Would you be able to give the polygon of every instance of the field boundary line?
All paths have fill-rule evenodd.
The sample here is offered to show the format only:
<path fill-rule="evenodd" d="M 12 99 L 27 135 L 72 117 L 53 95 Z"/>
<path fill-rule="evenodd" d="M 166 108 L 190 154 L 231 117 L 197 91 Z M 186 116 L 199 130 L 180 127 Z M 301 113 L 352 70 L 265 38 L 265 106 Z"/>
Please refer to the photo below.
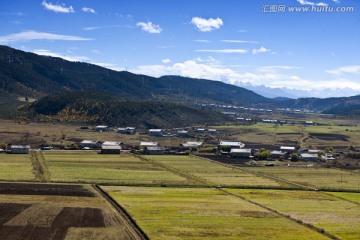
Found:
<path fill-rule="evenodd" d="M 35 175 L 35 179 L 42 182 L 50 182 L 50 175 L 51 175 L 46 165 L 44 156 L 43 155 L 41 151 L 31 151 L 31 161 L 33 166 L 33 170 Z"/>
<path fill-rule="evenodd" d="M 161 167 L 170 172 L 185 178 L 196 183 L 199 183 L 205 185 L 204 187 L 214 186 L 217 185 L 213 183 L 208 181 L 207 180 L 193 175 L 186 172 L 180 170 L 176 168 L 171 167 L 167 165 L 154 160 L 143 157 L 138 155 L 132 154 L 135 157 L 139 158 L 140 160 L 148 162 Z"/>
<path fill-rule="evenodd" d="M 320 228 L 317 227 L 311 224 L 304 223 L 303 221 L 293 218 L 289 215 L 282 213 L 276 210 L 261 204 L 252 200 L 246 198 L 237 194 L 229 192 L 227 190 L 219 188 L 216 189 L 226 194 L 234 197 L 239 198 L 252 204 L 272 212 L 280 216 L 281 217 L 288 219 L 298 224 L 308 228 L 321 234 L 331 239 L 335 240 L 339 240 L 341 239 L 325 231 L 324 229 Z"/>
<path fill-rule="evenodd" d="M 127 211 L 99 186 L 95 184 L 91 185 L 109 204 L 119 213 L 121 222 L 123 222 L 126 227 L 131 234 L 136 238 L 134 239 L 143 240 L 149 240 L 149 238 L 144 231 L 140 228 L 136 222 Z"/>
<path fill-rule="evenodd" d="M 324 192 L 320 192 L 323 193 L 325 195 L 337 198 L 341 200 L 349 202 L 360 206 L 360 203 L 355 201 L 350 200 L 340 196 L 333 195 L 330 193 Z"/>
<path fill-rule="evenodd" d="M 271 175 L 264 173 L 256 171 L 254 171 L 240 167 L 235 166 L 228 164 L 223 163 L 213 160 L 203 157 L 195 155 L 190 155 L 207 161 L 221 165 L 229 168 L 236 169 L 248 172 L 253 174 L 258 175 L 263 177 L 272 179 L 278 182 L 288 183 L 289 184 L 299 187 L 303 189 L 307 189 L 315 191 L 318 191 L 319 189 L 312 187 L 296 183 Z"/>

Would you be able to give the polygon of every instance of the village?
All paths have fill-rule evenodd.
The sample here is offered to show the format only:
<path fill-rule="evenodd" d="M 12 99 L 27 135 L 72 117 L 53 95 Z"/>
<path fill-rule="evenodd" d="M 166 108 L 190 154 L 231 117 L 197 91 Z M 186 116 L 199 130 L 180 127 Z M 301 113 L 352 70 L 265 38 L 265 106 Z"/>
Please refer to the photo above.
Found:
<path fill-rule="evenodd" d="M 222 134 L 220 138 L 221 131 L 213 128 L 196 127 L 173 129 L 150 129 L 147 131 L 139 131 L 134 127 L 111 128 L 105 125 L 99 125 L 92 128 L 93 131 L 99 133 L 116 132 L 119 136 L 124 135 L 136 135 L 141 136 L 146 135 L 155 141 L 139 141 L 138 144 L 127 144 L 126 142 L 114 141 L 102 141 L 94 139 L 84 139 L 69 146 L 64 147 L 54 146 L 32 146 L 25 144 L 10 144 L 0 149 L 0 153 L 24 154 L 28 154 L 30 150 L 41 150 L 46 151 L 55 149 L 56 150 L 79 151 L 96 150 L 100 154 L 120 154 L 125 152 L 129 152 L 134 154 L 155 155 L 193 155 L 204 156 L 226 162 L 227 158 L 231 158 L 233 162 L 246 162 L 251 165 L 274 166 L 280 163 L 289 162 L 311 162 L 319 164 L 329 162 L 345 156 L 347 152 L 339 151 L 335 151 L 331 148 L 322 150 L 316 149 L 308 149 L 293 145 L 276 145 L 266 148 L 262 146 L 247 146 L 246 142 L 230 140 L 226 140 Z M 167 145 L 159 144 L 158 140 L 163 138 L 178 139 L 184 139 L 180 145 Z M 88 130 L 90 127 L 81 127 L 82 130 Z M 188 142 L 189 139 L 195 139 Z"/>

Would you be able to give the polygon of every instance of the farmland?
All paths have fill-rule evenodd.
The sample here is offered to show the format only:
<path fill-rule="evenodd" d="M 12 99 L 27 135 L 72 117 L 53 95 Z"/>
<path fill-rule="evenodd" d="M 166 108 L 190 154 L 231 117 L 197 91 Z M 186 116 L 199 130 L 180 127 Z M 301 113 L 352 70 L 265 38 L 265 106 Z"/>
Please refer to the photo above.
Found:
<path fill-rule="evenodd" d="M 0 237 L 5 240 L 24 239 L 52 239 L 56 240 L 71 239 L 137 239 L 137 237 L 131 229 L 113 209 L 89 186 L 73 185 L 28 184 L 2 183 L 0 187 Z"/>
<path fill-rule="evenodd" d="M 217 163 L 208 161 L 200 158 L 189 156 L 146 156 L 146 158 L 159 162 L 168 166 L 198 177 L 207 181 L 212 185 L 233 186 L 248 186 L 269 187 L 289 187 L 289 185 L 282 183 L 266 178 L 238 169 L 227 166 L 221 165 Z"/>
<path fill-rule="evenodd" d="M 326 189 L 337 190 L 359 190 L 360 182 L 360 174 L 357 172 L 343 171 L 343 170 L 327 168 L 306 168 L 278 167 L 270 168 L 261 167 L 257 168 L 250 168 L 260 172 L 265 173 L 271 175 L 293 182 L 304 185 L 326 190 Z"/>
<path fill-rule="evenodd" d="M 5 181 L 33 181 L 35 180 L 35 176 L 32 171 L 33 168 L 31 162 L 30 157 L 31 156 L 27 154 L 25 155 L 19 155 L 15 157 L 13 156 L 15 155 L 4 154 L 0 154 L 0 180 Z"/>
<path fill-rule="evenodd" d="M 50 151 L 44 153 L 45 162 L 51 175 L 49 179 L 53 182 L 79 182 L 88 183 L 124 185 L 155 185 L 168 184 L 183 185 L 192 184 L 188 180 L 180 176 L 178 176 L 160 167 L 144 161 L 127 154 L 123 155 L 101 155 L 94 151 L 78 151 L 74 152 L 70 151 Z"/>
<path fill-rule="evenodd" d="M 360 210 L 358 205 L 332 196 L 326 195 L 322 193 L 310 191 L 260 190 L 243 190 L 237 189 L 235 190 L 229 190 L 229 191 L 278 211 L 302 222 L 313 225 L 324 230 L 329 233 L 341 239 L 358 239 L 360 230 L 360 221 L 359 223 Z"/>
<path fill-rule="evenodd" d="M 305 236 L 309 239 L 327 239 L 322 235 L 303 226 L 281 217 L 269 211 L 240 199 L 236 198 L 214 189 L 204 188 L 199 189 L 185 188 L 121 187 L 103 187 L 113 198 L 124 206 L 136 220 L 139 225 L 148 235 L 152 239 L 301 239 Z"/>
<path fill-rule="evenodd" d="M 356 146 L 360 145 L 360 126 L 336 126 L 331 124 L 323 126 L 307 126 L 300 124 L 293 125 L 285 124 L 284 125 L 274 124 L 256 123 L 258 124 L 246 126 L 240 125 L 218 126 L 211 126 L 222 131 L 232 139 L 242 141 L 251 145 L 258 146 L 265 145 L 299 145 L 303 147 L 313 147 L 324 148 L 332 146 L 338 148 L 345 149 L 350 146 Z"/>
<path fill-rule="evenodd" d="M 358 189 L 359 173 L 326 168 L 254 167 L 235 167 L 193 156 L 177 156 L 173 155 L 155 156 L 139 156 L 128 154 L 113 155 L 99 154 L 95 151 L 57 151 L 51 150 L 22 155 L 8 154 L 1 154 L 1 178 L 12 183 L 0 183 L 0 239 L 24 239 L 24 235 L 36 239 L 38 234 L 42 234 L 44 239 L 132 239 L 132 227 L 128 227 L 107 202 L 103 197 L 89 185 L 81 184 L 100 184 L 102 189 L 125 210 L 150 239 L 304 239 L 327 239 L 334 236 L 343 239 L 355 239 L 360 231 L 360 226 L 356 220 L 359 216 L 359 193 L 355 193 Z M 288 190 L 302 187 L 291 183 L 328 190 L 348 190 L 353 192 L 322 192 L 295 190 Z M 42 170 L 34 168 L 34 156 L 41 162 Z M 43 178 L 38 178 L 39 173 L 48 175 Z M 48 182 L 40 184 L 30 183 L 37 181 Z M 27 180 L 27 184 L 14 183 Z"/>
<path fill-rule="evenodd" d="M 360 204 L 360 195 L 359 193 L 345 192 L 329 192 L 331 193 L 327 193 L 333 195 L 342 199 L 352 201 L 352 202 Z"/>

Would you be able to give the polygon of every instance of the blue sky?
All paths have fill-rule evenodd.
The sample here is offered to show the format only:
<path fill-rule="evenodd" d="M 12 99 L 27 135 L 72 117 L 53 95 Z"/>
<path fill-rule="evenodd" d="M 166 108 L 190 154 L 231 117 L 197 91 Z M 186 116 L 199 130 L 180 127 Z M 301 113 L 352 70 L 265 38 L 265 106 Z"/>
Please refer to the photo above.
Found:
<path fill-rule="evenodd" d="M 0 44 L 43 55 L 59 56 L 72 61 L 82 61 L 96 64 L 116 70 L 127 70 L 132 72 L 156 76 L 172 74 L 216 80 L 239 85 L 247 84 L 268 86 L 274 88 L 286 88 L 313 91 L 328 89 L 330 94 L 336 92 L 341 95 L 360 94 L 360 2 L 356 0 L 313 0 L 195 0 L 113 0 L 109 1 L 91 0 L 48 0 L 44 1 L 13 0 L 3 2 L 0 7 Z M 297 7 L 297 13 L 290 7 Z"/>

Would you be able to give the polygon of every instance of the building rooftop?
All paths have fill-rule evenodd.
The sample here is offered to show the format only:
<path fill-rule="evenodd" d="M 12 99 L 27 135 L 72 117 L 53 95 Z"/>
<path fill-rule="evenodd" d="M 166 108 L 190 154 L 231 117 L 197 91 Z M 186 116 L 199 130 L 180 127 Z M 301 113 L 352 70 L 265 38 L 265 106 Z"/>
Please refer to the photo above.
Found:
<path fill-rule="evenodd" d="M 28 145 L 11 145 L 11 149 L 15 148 L 18 149 L 28 149 L 32 148 Z"/>
<path fill-rule="evenodd" d="M 225 141 L 220 141 L 219 145 L 222 146 L 226 146 L 237 147 L 244 148 L 245 146 L 245 144 L 241 142 L 237 142 Z"/>
<path fill-rule="evenodd" d="M 105 141 L 105 143 L 104 141 L 102 145 L 115 146 L 120 145 L 123 143 L 121 142 L 115 142 L 109 141 Z"/>
<path fill-rule="evenodd" d="M 252 151 L 252 149 L 231 149 L 230 153 L 251 153 Z"/>
<path fill-rule="evenodd" d="M 156 142 L 142 142 L 141 141 L 140 146 L 157 146 L 160 145 Z"/>
<path fill-rule="evenodd" d="M 102 144 L 101 149 L 106 150 L 121 150 L 122 149 L 120 145 L 103 145 Z"/>

